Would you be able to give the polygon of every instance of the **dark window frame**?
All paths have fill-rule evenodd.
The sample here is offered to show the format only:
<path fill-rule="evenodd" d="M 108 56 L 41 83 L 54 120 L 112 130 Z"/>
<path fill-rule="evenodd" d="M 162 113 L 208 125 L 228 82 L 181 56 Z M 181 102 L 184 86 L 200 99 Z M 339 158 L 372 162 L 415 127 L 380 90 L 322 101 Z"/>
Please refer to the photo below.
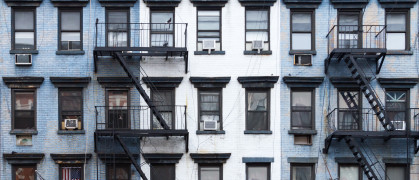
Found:
<path fill-rule="evenodd" d="M 245 124 L 245 129 L 248 131 L 259 131 L 257 130 L 253 130 L 248 127 L 248 112 L 249 114 L 248 105 L 249 101 L 248 100 L 248 94 L 251 93 L 258 93 L 262 92 L 267 94 L 267 110 L 266 108 L 267 116 L 266 114 L 267 122 L 267 129 L 265 130 L 260 130 L 263 131 L 270 131 L 271 129 L 271 124 L 270 120 L 271 110 L 270 105 L 271 107 L 271 99 L 270 101 L 271 95 L 271 89 L 269 88 L 246 88 L 245 93 L 245 106 L 246 104 L 245 111 L 245 117 L 246 121 Z M 262 112 L 262 111 L 255 111 L 258 112 Z"/>
<path fill-rule="evenodd" d="M 362 115 L 362 111 L 363 107 L 362 104 L 363 94 L 361 90 L 356 88 L 341 88 L 337 89 L 337 99 L 338 115 L 337 113 L 338 119 L 338 129 L 339 127 L 340 113 L 338 112 L 343 112 L 340 107 L 340 103 L 339 98 L 341 97 L 340 93 L 343 92 L 358 92 L 358 115 L 360 119 L 359 120 L 361 121 L 358 126 L 358 129 L 356 130 L 362 130 L 363 127 L 361 126 L 363 125 L 362 120 L 363 120 Z M 346 110 L 349 111 L 349 109 Z"/>
<path fill-rule="evenodd" d="M 266 167 L 267 169 L 267 177 L 268 179 L 266 180 L 271 180 L 271 163 L 246 163 L 246 180 L 250 180 L 248 179 L 249 177 L 249 170 L 248 172 L 249 167 Z"/>
<path fill-rule="evenodd" d="M 60 164 L 59 167 L 59 179 L 62 180 L 63 178 L 62 168 L 65 167 L 77 167 L 81 168 L 81 180 L 84 180 L 84 167 L 83 169 L 84 164 Z"/>
<path fill-rule="evenodd" d="M 316 105 L 315 98 L 315 88 L 292 88 L 291 90 L 290 107 L 291 114 L 290 117 L 291 122 L 290 125 L 291 129 L 293 129 L 292 122 L 293 118 L 292 111 L 293 113 L 292 98 L 293 92 L 310 92 L 311 94 L 311 116 L 312 126 L 310 129 L 310 130 L 314 130 L 316 129 L 315 122 L 315 103 Z M 296 112 L 300 112 L 302 111 L 298 111 Z M 297 129 L 295 130 L 299 130 L 301 129 Z M 306 112 L 308 112 L 307 110 Z"/>
<path fill-rule="evenodd" d="M 34 107 L 33 113 L 34 115 L 34 128 L 29 130 L 37 130 L 37 96 L 36 89 L 12 89 L 12 126 L 12 130 L 22 130 L 20 129 L 16 129 L 14 125 L 15 125 L 15 113 L 16 109 L 15 104 L 16 104 L 15 99 L 16 101 L 15 94 L 17 92 L 32 92 L 33 94 L 34 103 L 33 101 Z"/>
<path fill-rule="evenodd" d="M 244 37 L 245 45 L 245 49 L 246 47 L 246 43 L 252 43 L 252 41 L 247 41 L 247 32 L 258 31 L 266 31 L 268 34 L 268 38 L 267 36 L 268 41 L 263 43 L 268 43 L 269 45 L 269 49 L 265 50 L 265 49 L 262 51 L 270 51 L 271 49 L 270 36 L 271 38 L 270 32 L 271 28 L 269 27 L 271 26 L 270 19 L 270 14 L 271 12 L 270 7 L 246 7 L 245 10 L 245 20 L 244 25 L 245 23 L 245 39 Z M 268 26 L 267 24 L 267 29 L 254 29 L 248 30 L 247 27 L 247 11 L 267 11 L 267 20 Z M 251 51 L 253 51 L 252 49 Z"/>
<path fill-rule="evenodd" d="M 172 128 L 170 129 L 176 129 L 176 118 L 175 120 L 176 114 L 176 104 L 175 99 L 176 101 L 175 94 L 176 96 L 175 89 L 176 88 L 159 88 L 154 87 L 150 92 L 150 99 L 153 101 L 155 95 L 163 91 L 167 91 L 166 92 L 170 91 L 172 97 L 171 98 L 172 104 L 167 106 L 172 106 L 171 110 L 172 126 L 171 124 Z M 153 118 L 154 114 L 151 112 L 151 108 L 150 111 L 150 129 L 153 130 Z M 163 112 L 169 112 L 167 111 L 159 111 L 160 113 Z M 157 106 L 156 103 L 153 102 L 154 105 Z"/>
<path fill-rule="evenodd" d="M 130 28 L 131 30 L 130 25 L 131 20 L 130 17 L 130 8 L 126 8 L 120 7 L 122 8 L 106 8 L 105 11 L 105 22 L 108 23 L 109 23 L 109 12 L 123 12 L 127 13 L 127 33 L 127 46 L 125 47 L 130 47 L 130 36 L 131 38 L 130 32 L 131 34 Z M 112 47 L 114 46 L 109 46 L 109 42 L 108 35 L 109 32 L 122 32 L 120 31 L 109 31 L 108 24 L 107 24 L 105 28 L 105 42 L 106 47 Z"/>
<path fill-rule="evenodd" d="M 14 7 L 12 8 L 12 12 L 11 19 L 12 17 L 11 30 L 11 34 L 12 32 L 11 38 L 12 40 L 11 45 L 12 50 L 36 50 L 37 48 L 37 32 L 36 15 L 36 7 Z M 32 12 L 33 14 L 33 30 L 16 30 L 15 27 L 15 22 L 16 24 L 15 17 L 15 12 L 17 11 L 28 12 Z M 16 49 L 15 46 L 15 38 L 16 32 L 33 32 L 34 34 L 34 48 L 32 49 Z"/>
<path fill-rule="evenodd" d="M 83 51 L 83 9 L 81 8 L 59 8 L 58 11 L 58 50 L 61 51 Z M 79 12 L 80 14 L 80 29 L 79 31 L 73 30 L 65 30 L 63 31 L 61 27 L 62 23 L 62 21 L 61 16 L 62 18 L 62 12 Z M 64 32 L 80 32 L 80 49 L 70 50 L 63 50 L 63 48 L 61 46 L 61 34 Z"/>
<path fill-rule="evenodd" d="M 315 33 L 316 32 L 315 25 L 315 9 L 291 9 L 290 12 L 290 50 L 300 50 L 298 49 L 293 49 L 292 44 L 292 35 L 295 33 L 311 33 L 311 51 L 315 51 L 316 49 L 316 42 Z M 292 18 L 294 14 L 310 14 L 311 16 L 311 31 L 296 31 L 294 32 L 292 28 L 293 27 L 292 25 L 293 23 Z"/>
<path fill-rule="evenodd" d="M 12 164 L 12 179 L 16 179 L 16 172 L 17 168 L 21 168 L 19 167 L 26 168 L 34 168 L 35 171 L 37 170 L 37 164 Z M 37 179 L 37 175 L 36 172 L 34 172 L 34 179 Z"/>
<path fill-rule="evenodd" d="M 410 130 L 411 128 L 411 124 L 409 119 L 410 115 L 409 113 L 410 109 L 410 89 L 400 88 L 386 88 L 384 92 L 385 94 L 385 98 L 384 103 L 385 101 L 386 112 L 392 112 L 391 110 L 388 110 L 387 105 L 387 97 L 386 93 L 389 91 L 394 91 L 403 92 L 403 90 L 406 94 L 405 111 L 405 119 L 404 119 L 406 126 L 406 130 Z M 402 111 L 398 111 L 394 110 L 393 112 L 401 112 Z"/>
<path fill-rule="evenodd" d="M 127 170 L 128 174 L 128 179 L 131 180 L 131 163 L 117 163 L 115 164 L 106 164 L 106 180 L 113 180 L 113 178 L 109 177 L 110 175 L 110 168 L 108 167 L 113 166 L 114 166 L 115 170 L 117 168 L 125 168 Z M 116 173 L 115 174 L 116 176 Z"/>
<path fill-rule="evenodd" d="M 153 177 L 152 173 L 153 175 L 153 168 L 156 166 L 170 166 L 174 168 L 170 170 L 172 170 L 174 175 L 174 179 L 172 180 L 176 180 L 176 164 L 172 163 L 157 163 L 155 164 L 151 164 L 150 171 L 150 180 L 158 180 L 160 179 L 155 179 L 151 178 Z"/>
<path fill-rule="evenodd" d="M 362 9 L 352 9 L 340 8 L 342 9 L 338 9 L 337 14 L 337 21 L 338 27 L 340 24 L 340 15 L 358 15 L 358 29 L 361 28 L 362 28 L 363 22 L 363 13 Z M 362 32 L 360 31 L 359 30 L 357 38 L 358 36 L 357 48 L 362 48 L 363 42 Z M 339 33 L 343 32 L 344 33 L 346 31 L 342 31 L 338 28 L 337 32 L 338 32 L 337 38 L 338 36 L 339 38 Z M 337 47 L 340 48 L 339 41 L 340 43 L 340 41 L 338 38 L 337 43 Z"/>
<path fill-rule="evenodd" d="M 293 167 L 300 166 L 310 166 L 311 168 L 312 177 L 311 180 L 315 180 L 316 177 L 314 176 L 316 176 L 315 171 L 315 164 L 311 163 L 291 163 L 290 166 L 290 180 L 294 179 L 293 178 Z"/>
<path fill-rule="evenodd" d="M 203 164 L 205 163 L 201 163 L 199 164 L 198 165 L 198 180 L 201 180 L 201 171 L 202 167 L 218 167 L 219 169 L 219 180 L 223 180 L 223 164 L 219 163 L 212 163 L 206 164 L 208 163 Z"/>
<path fill-rule="evenodd" d="M 387 27 L 387 15 L 390 14 L 405 14 L 406 19 L 405 26 L 405 31 L 390 31 L 390 33 L 405 33 L 405 51 L 409 51 L 411 47 L 410 46 L 410 9 L 403 9 L 394 8 L 390 9 L 386 9 L 385 12 L 385 24 Z M 388 29 L 387 31 L 386 29 L 386 33 L 389 33 Z"/>
<path fill-rule="evenodd" d="M 204 92 L 215 92 L 219 93 L 219 116 L 220 130 L 218 131 L 222 131 L 223 129 L 222 114 L 222 98 L 222 89 L 220 88 L 216 88 L 204 89 L 200 88 L 199 90 L 198 88 L 198 131 L 203 131 L 203 129 L 200 129 L 200 123 L 204 121 L 201 120 L 201 93 Z"/>
<path fill-rule="evenodd" d="M 388 174 L 387 176 L 388 168 L 389 167 L 403 167 L 405 171 L 405 176 L 406 180 L 410 180 L 410 165 L 408 164 L 402 164 L 390 163 L 386 163 L 385 166 L 385 174 L 386 180 L 388 180 Z"/>
<path fill-rule="evenodd" d="M 175 24 L 176 20 L 175 15 L 175 8 L 151 8 L 150 11 L 149 21 L 150 23 L 150 30 L 149 34 L 150 42 L 149 47 L 163 47 L 161 46 L 152 46 L 152 34 L 172 34 L 173 38 L 173 46 L 171 47 L 176 47 L 175 36 L 176 36 L 175 31 L 176 29 Z M 153 31 L 151 25 L 152 27 L 152 14 L 154 13 L 172 13 L 172 20 L 171 24 L 173 25 L 172 31 Z M 172 46 L 167 46 L 170 47 Z"/>
<path fill-rule="evenodd" d="M 338 163 L 338 176 L 340 179 L 340 174 L 341 174 L 340 170 L 342 169 L 339 169 L 343 166 L 357 166 L 358 168 L 358 173 L 359 175 L 358 180 L 363 180 L 363 172 L 361 168 L 360 168 L 358 164 L 352 163 Z"/>
<path fill-rule="evenodd" d="M 222 51 L 222 8 L 220 7 L 212 8 L 208 7 L 202 8 L 204 7 L 199 7 L 198 9 L 197 7 L 196 18 L 196 29 L 197 27 L 196 35 L 197 39 L 196 37 L 197 46 L 196 48 L 198 51 L 198 43 L 203 43 L 203 41 L 199 41 L 198 39 L 200 38 L 198 34 L 200 33 L 198 32 L 219 32 L 219 41 L 217 41 L 215 42 L 220 44 L 220 51 Z M 199 26 L 198 13 L 200 11 L 219 11 L 219 30 L 199 30 Z M 214 38 L 218 38 L 216 37 L 211 37 Z"/>
<path fill-rule="evenodd" d="M 130 110 L 131 103 L 130 96 L 130 89 L 128 88 L 110 88 L 105 90 L 105 101 L 106 113 L 105 117 L 106 121 L 106 129 L 131 129 L 131 125 Z M 127 114 L 128 120 L 127 118 L 128 123 L 128 127 L 126 128 L 108 128 L 109 122 L 109 91 L 126 91 L 127 93 L 127 107 L 126 112 L 127 110 Z"/>
<path fill-rule="evenodd" d="M 80 110 L 79 114 L 75 113 L 71 113 L 71 115 L 78 116 L 80 116 L 80 118 L 78 119 L 81 123 L 81 129 L 77 129 L 79 130 L 83 130 L 84 122 L 83 123 L 84 115 L 83 113 L 84 109 L 83 92 L 83 88 L 59 88 L 58 91 L 58 98 L 59 106 L 58 104 L 59 112 L 59 130 L 65 130 L 67 129 L 62 129 L 61 124 L 64 120 L 63 115 L 67 114 L 65 113 L 63 113 L 62 106 L 62 99 L 61 92 L 66 91 L 80 91 L 81 95 L 79 98 L 80 98 L 81 102 L 81 112 Z M 75 97 L 77 96 L 72 96 Z M 73 112 L 75 112 L 74 110 Z"/>

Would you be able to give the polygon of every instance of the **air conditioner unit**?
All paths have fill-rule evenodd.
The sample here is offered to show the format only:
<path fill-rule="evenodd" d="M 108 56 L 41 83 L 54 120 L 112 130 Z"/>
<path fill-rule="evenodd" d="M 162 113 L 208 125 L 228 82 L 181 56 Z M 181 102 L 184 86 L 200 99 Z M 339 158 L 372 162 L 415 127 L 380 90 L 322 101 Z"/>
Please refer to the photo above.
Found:
<path fill-rule="evenodd" d="M 32 65 L 32 55 L 30 54 L 15 54 L 15 64 L 18 65 Z"/>
<path fill-rule="evenodd" d="M 204 130 L 210 130 L 214 131 L 217 130 L 217 121 L 207 120 L 208 121 L 204 121 Z"/>
<path fill-rule="evenodd" d="M 395 130 L 406 130 L 406 125 L 405 121 L 391 121 L 395 128 Z"/>
<path fill-rule="evenodd" d="M 254 49 L 258 50 L 258 52 L 259 54 L 262 49 L 263 49 L 264 43 L 264 41 L 260 40 L 256 40 L 252 41 L 252 49 Z"/>
<path fill-rule="evenodd" d="M 294 56 L 294 64 L 297 65 L 312 65 L 312 55 L 310 54 L 297 54 L 295 55 Z"/>
<path fill-rule="evenodd" d="M 210 54 L 212 49 L 214 49 L 215 51 L 216 45 L 216 41 L 214 40 L 203 40 L 203 50 L 208 50 L 208 54 Z"/>
<path fill-rule="evenodd" d="M 65 128 L 68 129 L 72 129 L 70 130 L 78 128 L 78 119 L 65 119 Z"/>

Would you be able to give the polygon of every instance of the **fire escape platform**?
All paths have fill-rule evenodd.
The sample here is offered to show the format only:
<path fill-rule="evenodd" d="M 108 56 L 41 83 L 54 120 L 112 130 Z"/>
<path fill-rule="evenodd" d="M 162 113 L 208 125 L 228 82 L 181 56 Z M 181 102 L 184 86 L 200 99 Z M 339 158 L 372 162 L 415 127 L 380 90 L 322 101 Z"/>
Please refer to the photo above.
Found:
<path fill-rule="evenodd" d="M 397 138 L 407 138 L 408 136 L 411 138 L 419 138 L 419 131 L 413 131 L 409 132 L 409 136 L 406 131 L 400 131 L 394 130 L 396 131 L 336 131 L 331 134 L 327 137 L 327 139 L 336 138 L 342 138 L 346 136 L 348 136 L 366 139 L 370 138 L 371 139 L 378 139 Z"/>

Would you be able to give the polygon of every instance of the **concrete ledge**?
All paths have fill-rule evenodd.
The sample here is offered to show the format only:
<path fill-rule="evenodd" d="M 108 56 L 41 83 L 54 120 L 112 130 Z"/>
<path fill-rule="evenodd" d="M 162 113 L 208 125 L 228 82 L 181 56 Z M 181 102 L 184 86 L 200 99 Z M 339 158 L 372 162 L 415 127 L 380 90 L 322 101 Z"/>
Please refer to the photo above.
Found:
<path fill-rule="evenodd" d="M 259 53 L 256 51 L 244 51 L 244 55 L 272 55 L 272 51 L 262 51 Z"/>
<path fill-rule="evenodd" d="M 317 130 L 288 130 L 288 134 L 301 135 L 315 135 L 317 134 Z"/>
<path fill-rule="evenodd" d="M 40 52 L 37 50 L 10 50 L 9 53 L 12 54 L 37 54 Z"/>
<path fill-rule="evenodd" d="M 242 160 L 243 163 L 272 163 L 274 162 L 274 158 L 272 157 L 243 157 Z"/>
<path fill-rule="evenodd" d="M 182 158 L 183 154 L 181 153 L 145 153 L 147 154 L 143 154 L 144 159 L 149 163 L 167 164 L 173 164 L 178 163 L 181 158 Z"/>
<path fill-rule="evenodd" d="M 208 134 L 206 135 L 217 134 L 225 134 L 225 131 L 224 130 L 218 131 L 203 131 L 197 130 L 196 133 L 198 135 L 203 135 Z"/>
<path fill-rule="evenodd" d="M 3 158 L 7 160 L 9 164 L 36 164 L 40 162 L 44 157 L 45 155 L 42 153 L 17 153 L 13 151 L 12 152 L 11 154 L 4 153 L 3 156 Z"/>
<path fill-rule="evenodd" d="M 231 154 L 232 153 L 190 153 L 191 158 L 193 159 L 195 163 L 211 163 L 209 164 L 218 163 L 224 163 L 230 158 Z"/>
<path fill-rule="evenodd" d="M 68 164 L 83 163 L 87 163 L 87 160 L 91 159 L 92 155 L 92 154 L 88 153 L 90 154 L 50 154 L 51 158 L 56 162 L 54 163 L 61 164 Z"/>
<path fill-rule="evenodd" d="M 85 51 L 81 50 L 83 51 L 56 51 L 56 55 L 84 55 L 85 53 Z"/>
<path fill-rule="evenodd" d="M 390 164 L 404 164 L 408 163 L 410 164 L 412 163 L 412 159 L 410 157 L 409 159 L 405 158 L 397 158 L 387 157 L 383 157 L 382 160 L 383 163 Z"/>
<path fill-rule="evenodd" d="M 61 135 L 65 135 L 78 134 L 85 134 L 85 130 L 70 130 L 72 131 L 68 130 L 59 130 L 58 129 L 57 134 Z"/>
<path fill-rule="evenodd" d="M 38 133 L 38 131 L 33 129 L 27 129 L 23 130 L 11 130 L 9 133 L 12 135 L 37 135 Z"/>
<path fill-rule="evenodd" d="M 309 54 L 316 55 L 317 53 L 317 51 L 307 50 L 290 50 L 289 53 L 289 55 L 293 55 L 298 54 L 296 55 L 301 54 Z"/>
<path fill-rule="evenodd" d="M 354 157 L 335 157 L 335 162 L 339 163 L 350 164 L 354 163 L 358 163 Z"/>
<path fill-rule="evenodd" d="M 246 130 L 245 129 L 244 134 L 272 134 L 272 131 L 268 130 Z"/>
<path fill-rule="evenodd" d="M 194 51 L 194 55 L 220 55 L 225 55 L 225 51 L 211 51 L 211 53 L 209 54 L 208 53 L 207 51 Z"/>
<path fill-rule="evenodd" d="M 317 163 L 318 161 L 318 157 L 288 157 L 287 159 L 288 163 Z"/>

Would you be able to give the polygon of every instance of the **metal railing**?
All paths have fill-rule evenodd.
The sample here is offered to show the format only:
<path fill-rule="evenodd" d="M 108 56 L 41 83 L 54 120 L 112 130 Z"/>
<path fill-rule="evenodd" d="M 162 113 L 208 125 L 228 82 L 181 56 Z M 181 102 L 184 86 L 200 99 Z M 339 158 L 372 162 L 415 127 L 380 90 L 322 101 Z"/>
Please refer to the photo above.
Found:
<path fill-rule="evenodd" d="M 95 106 L 96 118 L 96 130 L 164 130 L 153 114 L 148 106 Z M 170 106 L 155 106 L 159 111 L 170 128 L 170 130 L 187 130 L 187 125 L 186 106 L 182 105 L 172 105 Z"/>
<path fill-rule="evenodd" d="M 365 48 L 373 48 L 386 49 L 386 25 L 364 25 L 360 26 L 354 25 L 334 25 L 328 33 L 326 37 L 328 40 L 328 51 L 329 55 L 334 49 L 352 49 L 356 48 L 360 49 Z"/>
<path fill-rule="evenodd" d="M 374 112 L 372 108 L 357 109 L 335 108 L 326 116 L 327 124 L 327 129 L 328 135 L 336 131 L 383 131 L 385 130 L 377 117 Z M 412 131 L 419 131 L 419 108 L 409 108 L 404 112 L 398 112 L 399 114 L 397 115 L 399 119 L 405 119 L 403 120 L 392 120 L 393 125 L 395 126 L 396 130 L 403 131 L 410 129 Z M 386 114 L 389 115 L 389 113 Z"/>
<path fill-rule="evenodd" d="M 95 47 L 165 47 L 186 48 L 187 38 L 187 23 L 100 23 L 97 19 L 96 24 Z"/>

